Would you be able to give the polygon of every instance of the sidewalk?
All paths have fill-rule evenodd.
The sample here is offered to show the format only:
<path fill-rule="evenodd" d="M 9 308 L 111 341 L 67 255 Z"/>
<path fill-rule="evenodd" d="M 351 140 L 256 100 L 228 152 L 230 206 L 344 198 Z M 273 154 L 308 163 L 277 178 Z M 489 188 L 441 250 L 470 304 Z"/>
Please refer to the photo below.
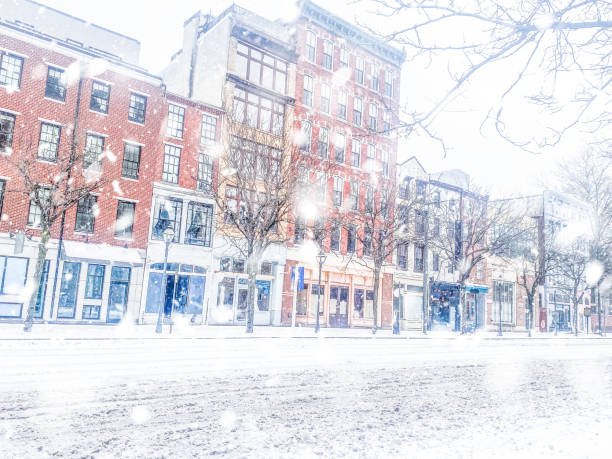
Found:
<path fill-rule="evenodd" d="M 44 324 L 34 324 L 32 331 L 28 333 L 23 332 L 23 323 L 0 324 L 0 340 L 53 340 L 58 339 L 79 340 L 138 339 L 223 339 L 292 338 L 313 339 L 317 338 L 352 339 L 403 339 L 422 340 L 426 339 L 447 340 L 580 340 L 588 339 L 605 340 L 612 338 L 591 334 L 587 335 L 583 333 L 576 336 L 566 332 L 557 334 L 533 332 L 530 339 L 525 332 L 504 332 L 501 338 L 494 331 L 480 331 L 475 334 L 461 335 L 455 332 L 439 331 L 429 332 L 425 335 L 418 331 L 402 331 L 400 335 L 394 335 L 390 329 L 379 330 L 373 335 L 370 329 L 321 328 L 319 334 L 315 334 L 313 327 L 289 327 L 255 326 L 253 334 L 246 334 L 244 326 L 199 325 L 195 326 L 179 322 L 174 325 L 170 335 L 168 325 L 164 325 L 162 334 L 155 334 L 155 324 L 139 325 L 128 323 L 116 325 Z"/>

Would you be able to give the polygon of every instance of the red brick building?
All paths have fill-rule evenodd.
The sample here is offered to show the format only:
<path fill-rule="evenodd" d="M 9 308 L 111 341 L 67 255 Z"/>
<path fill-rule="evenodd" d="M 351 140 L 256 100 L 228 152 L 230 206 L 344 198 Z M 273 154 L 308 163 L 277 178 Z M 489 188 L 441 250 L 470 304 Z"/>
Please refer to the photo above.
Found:
<path fill-rule="evenodd" d="M 148 247 L 155 236 L 150 234 L 154 193 L 168 185 L 172 194 L 181 189 L 195 190 L 212 184 L 214 161 L 207 162 L 202 172 L 200 152 L 206 150 L 209 138 L 218 139 L 217 110 L 166 93 L 161 78 L 150 74 L 136 64 L 139 44 L 134 40 L 91 24 L 87 33 L 81 34 L 80 41 L 48 35 L 43 23 L 39 29 L 4 19 L 0 23 L 0 198 L 0 318 L 20 320 L 26 316 L 26 285 L 33 285 L 39 228 L 40 210 L 18 191 L 24 190 L 22 180 L 14 165 L 24 155 L 33 154 L 42 177 L 52 177 L 74 142 L 77 152 L 83 152 L 91 167 L 104 181 L 104 185 L 66 212 L 61 252 L 58 256 L 60 220 L 54 224 L 43 274 L 44 286 L 39 290 L 36 318 L 42 320 L 117 322 L 128 312 L 133 318 L 140 315 Z M 82 33 L 82 21 L 49 8 L 48 13 L 54 17 L 57 33 Z M 212 116 L 215 125 L 202 127 L 204 111 Z M 23 9 L 16 14 L 30 14 L 31 2 L 21 2 Z M 169 159 L 168 146 L 178 155 L 176 163 Z M 178 232 L 176 241 L 185 242 L 185 233 Z M 83 180 L 82 173 L 76 170 L 74 180 Z M 120 51 L 113 48 L 115 43 L 124 43 Z"/>
<path fill-rule="evenodd" d="M 315 324 L 318 296 L 318 268 L 315 256 L 321 247 L 328 254 L 322 271 L 320 320 L 323 327 L 372 326 L 373 276 L 371 269 L 355 261 L 354 257 L 364 258 L 358 235 L 364 232 L 363 215 L 366 199 L 377 199 L 376 188 L 394 184 L 397 152 L 397 142 L 392 130 L 399 97 L 400 67 L 404 58 L 402 53 L 311 2 L 301 2 L 301 14 L 296 23 L 296 50 L 298 57 L 296 84 L 295 129 L 299 133 L 300 154 L 306 165 L 302 172 L 302 182 L 293 231 L 293 241 L 289 244 L 283 294 L 282 322 L 287 324 L 292 322 L 293 294 L 291 287 L 291 267 L 304 267 L 304 290 L 299 290 L 296 302 L 296 323 L 301 324 Z M 390 272 L 382 275 L 377 322 L 383 326 L 391 326 L 392 290 L 392 276 Z"/>

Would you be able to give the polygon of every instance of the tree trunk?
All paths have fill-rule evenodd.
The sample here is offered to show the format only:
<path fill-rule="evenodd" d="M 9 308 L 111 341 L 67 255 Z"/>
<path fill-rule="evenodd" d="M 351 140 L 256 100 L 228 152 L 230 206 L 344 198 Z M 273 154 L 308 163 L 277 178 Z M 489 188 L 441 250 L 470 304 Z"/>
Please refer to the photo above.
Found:
<path fill-rule="evenodd" d="M 374 272 L 374 285 L 373 316 L 373 322 L 372 333 L 375 334 L 377 330 L 377 326 L 378 322 L 377 320 L 378 312 L 378 299 L 379 291 L 380 271 L 380 267 L 375 267 Z"/>
<path fill-rule="evenodd" d="M 246 333 L 253 333 L 254 312 L 255 308 L 256 290 L 257 263 L 253 254 L 248 256 L 247 265 L 248 282 L 247 305 L 246 330 Z"/>
<path fill-rule="evenodd" d="M 526 328 L 528 333 L 528 337 L 531 337 L 533 320 L 533 309 L 534 311 L 533 297 L 528 294 L 527 297 L 527 305 L 526 324 Z"/>
<path fill-rule="evenodd" d="M 48 249 L 47 245 L 50 238 L 50 230 L 46 228 L 42 230 L 41 239 L 38 245 L 38 250 L 37 259 L 34 277 L 34 287 L 29 300 L 26 319 L 24 323 L 24 332 L 30 332 L 33 325 L 33 321 L 38 295 L 38 293 L 42 279 L 42 272 Z"/>
<path fill-rule="evenodd" d="M 459 304 L 457 309 L 459 317 L 459 330 L 461 334 L 465 334 L 465 326 L 464 315 L 465 309 L 466 291 L 464 282 L 460 283 L 459 300 Z"/>
<path fill-rule="evenodd" d="M 577 313 L 578 307 L 578 303 L 576 299 L 574 299 L 574 320 L 575 336 L 579 335 L 578 334 L 578 317 Z"/>

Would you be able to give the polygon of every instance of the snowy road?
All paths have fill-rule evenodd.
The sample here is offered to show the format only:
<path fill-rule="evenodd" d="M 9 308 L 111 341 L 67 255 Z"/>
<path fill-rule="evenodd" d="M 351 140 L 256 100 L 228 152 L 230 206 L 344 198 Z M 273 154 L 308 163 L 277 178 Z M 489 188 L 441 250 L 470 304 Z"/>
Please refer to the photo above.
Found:
<path fill-rule="evenodd" d="M 610 457 L 612 446 L 612 344 L 608 341 L 530 341 L 335 339 L 267 339 L 46 341 L 0 341 L 0 457 L 193 457 L 213 455 L 236 457 Z"/>

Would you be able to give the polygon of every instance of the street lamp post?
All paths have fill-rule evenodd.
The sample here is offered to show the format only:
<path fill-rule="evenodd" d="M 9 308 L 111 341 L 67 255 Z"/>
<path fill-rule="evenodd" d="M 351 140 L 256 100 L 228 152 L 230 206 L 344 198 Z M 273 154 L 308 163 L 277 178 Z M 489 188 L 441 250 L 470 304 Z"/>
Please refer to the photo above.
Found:
<path fill-rule="evenodd" d="M 326 256 L 321 247 L 320 251 L 316 256 L 318 263 L 319 267 L 318 284 L 317 307 L 316 314 L 316 318 L 315 333 L 318 333 L 320 328 L 320 307 L 321 285 L 321 281 L 322 267 L 326 259 Z"/>
<path fill-rule="evenodd" d="M 169 220 L 167 220 L 162 223 L 159 223 L 159 227 L 166 226 L 166 227 L 163 231 L 162 235 L 165 245 L 164 265 L 163 274 L 163 286 L 161 294 L 161 301 L 158 313 L 157 323 L 155 332 L 158 334 L 162 334 L 162 316 L 165 303 L 165 298 L 167 287 L 167 269 L 169 246 L 174 237 L 175 234 L 173 229 L 169 227 Z M 160 216 L 160 222 L 162 222 L 162 218 Z"/>

